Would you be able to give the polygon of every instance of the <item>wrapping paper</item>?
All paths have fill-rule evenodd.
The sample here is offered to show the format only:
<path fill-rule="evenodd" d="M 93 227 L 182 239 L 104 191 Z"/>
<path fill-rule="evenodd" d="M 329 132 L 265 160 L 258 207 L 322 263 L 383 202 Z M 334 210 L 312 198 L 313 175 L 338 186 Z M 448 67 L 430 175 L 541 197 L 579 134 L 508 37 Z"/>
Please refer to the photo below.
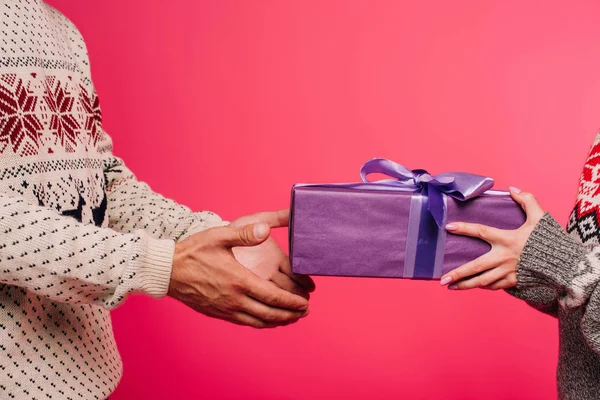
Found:
<path fill-rule="evenodd" d="M 445 224 L 452 222 L 473 222 L 504 229 L 516 229 L 525 222 L 525 214 L 508 192 L 488 190 L 493 184 L 491 178 L 462 173 L 449 173 L 433 177 L 423 170 L 409 170 L 388 160 L 375 159 L 362 167 L 362 183 L 313 185 L 295 185 L 292 190 L 290 221 L 290 256 L 293 272 L 299 274 L 339 276 L 403 278 L 414 279 L 438 279 L 447 272 L 486 253 L 490 248 L 489 244 L 478 239 L 452 234 L 444 229 Z M 373 182 L 368 182 L 365 176 L 372 172 L 386 173 L 398 179 Z M 438 197 L 432 210 L 432 191 Z M 400 169 L 400 173 L 391 173 L 389 167 Z M 380 168 L 381 163 L 390 163 L 384 168 Z M 430 182 L 438 185 L 433 189 Z"/>

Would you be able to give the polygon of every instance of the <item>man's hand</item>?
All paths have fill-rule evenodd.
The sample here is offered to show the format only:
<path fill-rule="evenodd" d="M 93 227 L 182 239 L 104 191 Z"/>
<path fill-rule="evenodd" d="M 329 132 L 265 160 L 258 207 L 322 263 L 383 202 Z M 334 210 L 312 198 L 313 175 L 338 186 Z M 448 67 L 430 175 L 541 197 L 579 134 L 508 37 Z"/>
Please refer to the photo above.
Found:
<path fill-rule="evenodd" d="M 315 285 L 313 281 L 309 276 L 293 274 L 291 268 L 288 256 L 282 250 L 273 238 L 269 237 L 266 241 L 256 246 L 250 247 L 237 247 L 233 248 L 234 255 L 238 262 L 262 278 L 271 281 L 281 288 L 309 299 L 309 292 L 315 291 Z M 289 209 L 284 210 L 258 213 L 242 217 L 232 222 L 231 226 L 239 227 L 250 224 L 263 223 L 268 224 L 271 228 L 282 227 L 287 227 L 289 218 Z"/>
<path fill-rule="evenodd" d="M 308 303 L 306 299 L 278 287 L 273 283 L 258 277 L 236 261 L 232 252 L 232 247 L 245 246 L 257 246 L 269 238 L 270 226 L 264 223 L 239 227 L 224 227 L 214 228 L 200 232 L 176 244 L 170 284 L 168 295 L 181 301 L 195 310 L 209 316 L 225 320 L 242 325 L 247 325 L 257 328 L 270 328 L 289 324 L 295 322 L 308 314 Z"/>

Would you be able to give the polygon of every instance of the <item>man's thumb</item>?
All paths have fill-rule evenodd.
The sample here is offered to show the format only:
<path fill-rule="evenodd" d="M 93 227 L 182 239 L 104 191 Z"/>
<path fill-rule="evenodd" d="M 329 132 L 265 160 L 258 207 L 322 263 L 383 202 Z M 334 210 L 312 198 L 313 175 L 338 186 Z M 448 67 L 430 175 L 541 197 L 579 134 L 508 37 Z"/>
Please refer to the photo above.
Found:
<path fill-rule="evenodd" d="M 269 225 L 265 223 L 258 223 L 237 227 L 231 228 L 231 232 L 225 240 L 226 244 L 232 247 L 243 246 L 255 246 L 265 241 L 269 237 L 270 229 Z"/>

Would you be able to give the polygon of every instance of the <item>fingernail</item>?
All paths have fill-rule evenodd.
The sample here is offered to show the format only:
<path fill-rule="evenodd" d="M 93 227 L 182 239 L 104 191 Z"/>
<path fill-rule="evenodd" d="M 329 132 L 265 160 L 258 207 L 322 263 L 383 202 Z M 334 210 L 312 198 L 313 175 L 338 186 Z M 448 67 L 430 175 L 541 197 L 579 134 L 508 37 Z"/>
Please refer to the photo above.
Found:
<path fill-rule="evenodd" d="M 515 187 L 511 186 L 510 185 L 509 189 L 511 192 L 517 194 L 521 192 L 521 190 Z"/>
<path fill-rule="evenodd" d="M 300 310 L 308 310 L 309 305 L 307 304 L 304 305 L 298 308 Z"/>
<path fill-rule="evenodd" d="M 448 276 L 449 277 L 444 277 L 440 282 L 440 283 L 442 286 L 447 284 L 451 282 L 452 280 L 452 278 Z"/>
<path fill-rule="evenodd" d="M 255 224 L 253 230 L 255 238 L 260 240 L 265 238 L 268 234 L 268 232 L 269 228 L 267 224 L 263 223 Z"/>
<path fill-rule="evenodd" d="M 446 225 L 446 229 L 450 231 L 454 231 L 458 229 L 458 225 L 451 223 Z"/>
<path fill-rule="evenodd" d="M 310 310 L 306 310 L 302 315 L 301 318 L 303 318 L 309 315 L 310 314 Z"/>
<path fill-rule="evenodd" d="M 456 284 L 451 284 L 453 285 L 449 285 L 448 288 L 448 289 L 453 290 L 457 290 L 458 288 Z"/>

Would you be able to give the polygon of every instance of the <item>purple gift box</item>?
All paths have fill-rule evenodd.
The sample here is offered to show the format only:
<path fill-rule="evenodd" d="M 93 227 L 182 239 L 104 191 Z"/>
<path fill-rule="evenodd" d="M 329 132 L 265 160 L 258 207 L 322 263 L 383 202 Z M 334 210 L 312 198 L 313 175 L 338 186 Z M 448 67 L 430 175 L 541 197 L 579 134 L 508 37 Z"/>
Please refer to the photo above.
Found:
<path fill-rule="evenodd" d="M 433 176 L 422 170 L 412 170 L 386 159 L 373 159 L 363 165 L 361 175 L 363 182 L 340 184 L 297 184 L 292 190 L 289 237 L 290 241 L 290 256 L 293 272 L 299 274 L 339 276 L 406 278 L 413 279 L 437 279 L 451 270 L 486 253 L 490 248 L 489 244 L 479 239 L 449 233 L 443 228 L 449 222 L 472 222 L 504 229 L 516 229 L 525 222 L 525 214 L 508 192 L 489 190 L 493 185 L 492 178 L 466 173 L 445 173 Z M 371 173 L 382 173 L 396 179 L 369 182 L 366 176 Z"/>

